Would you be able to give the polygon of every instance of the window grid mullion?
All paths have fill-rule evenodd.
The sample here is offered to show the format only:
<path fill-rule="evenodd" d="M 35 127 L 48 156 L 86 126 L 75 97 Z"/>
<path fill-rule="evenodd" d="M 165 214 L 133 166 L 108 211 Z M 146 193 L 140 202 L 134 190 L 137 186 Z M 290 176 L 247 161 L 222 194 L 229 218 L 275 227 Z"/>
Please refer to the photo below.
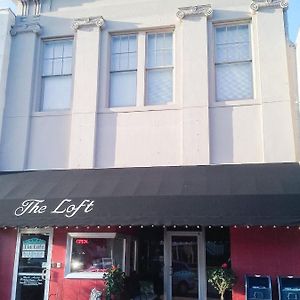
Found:
<path fill-rule="evenodd" d="M 145 65 L 146 67 L 146 32 L 140 32 L 137 36 L 137 88 L 137 106 L 141 107 L 145 105 L 145 85 L 146 73 L 145 75 L 146 70 Z"/>

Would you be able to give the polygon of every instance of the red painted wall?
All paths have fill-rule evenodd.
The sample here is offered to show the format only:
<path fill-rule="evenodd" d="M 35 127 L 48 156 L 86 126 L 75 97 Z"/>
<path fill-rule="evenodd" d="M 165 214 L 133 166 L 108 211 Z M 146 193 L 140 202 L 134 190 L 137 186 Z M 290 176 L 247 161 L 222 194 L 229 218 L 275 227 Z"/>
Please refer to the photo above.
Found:
<path fill-rule="evenodd" d="M 11 293 L 13 273 L 16 245 L 17 234 L 17 230 L 13 229 L 0 229 L 0 243 L 1 247 L 0 264 L 0 300 L 7 300 L 11 299 Z"/>
<path fill-rule="evenodd" d="M 284 228 L 256 228 L 252 227 L 248 229 L 244 228 L 231 228 L 231 255 L 232 267 L 237 275 L 238 277 L 238 282 L 233 291 L 233 300 L 245 300 L 244 277 L 247 274 L 253 275 L 254 274 L 268 275 L 272 276 L 273 282 L 273 291 L 277 292 L 277 285 L 275 281 L 277 276 L 285 276 L 289 275 L 300 276 L 300 230 L 297 228 L 292 228 L 288 229 Z"/>

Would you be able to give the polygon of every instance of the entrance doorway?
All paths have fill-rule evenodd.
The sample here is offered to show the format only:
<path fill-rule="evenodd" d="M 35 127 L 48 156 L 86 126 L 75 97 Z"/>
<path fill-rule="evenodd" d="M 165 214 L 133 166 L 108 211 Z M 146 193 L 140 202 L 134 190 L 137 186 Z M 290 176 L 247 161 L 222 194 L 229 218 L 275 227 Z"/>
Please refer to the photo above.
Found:
<path fill-rule="evenodd" d="M 44 300 L 48 299 L 49 282 L 50 274 L 50 268 L 52 240 L 52 230 L 31 230 L 27 229 L 19 232 L 18 236 L 15 261 L 14 278 L 13 285 L 12 300 Z"/>
<path fill-rule="evenodd" d="M 206 287 L 205 264 L 205 244 L 203 240 L 203 236 L 201 232 L 180 232 L 166 231 L 165 236 L 165 255 L 164 259 L 165 268 L 164 273 L 165 291 L 168 299 L 179 300 L 187 300 L 206 299 Z"/>

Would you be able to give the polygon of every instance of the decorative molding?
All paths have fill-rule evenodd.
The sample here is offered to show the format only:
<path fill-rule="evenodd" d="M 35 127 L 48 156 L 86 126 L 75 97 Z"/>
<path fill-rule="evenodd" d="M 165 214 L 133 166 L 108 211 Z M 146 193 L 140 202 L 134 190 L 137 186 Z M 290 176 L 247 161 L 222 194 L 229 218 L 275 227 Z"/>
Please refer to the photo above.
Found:
<path fill-rule="evenodd" d="M 24 33 L 31 32 L 36 34 L 39 35 L 41 34 L 42 28 L 40 24 L 38 23 L 29 23 L 25 24 L 17 24 L 13 26 L 12 27 L 10 32 L 12 36 L 15 36 L 20 33 Z"/>
<path fill-rule="evenodd" d="M 177 11 L 176 16 L 180 19 L 182 19 L 186 17 L 186 16 L 195 15 L 204 16 L 208 17 L 208 16 L 212 15 L 213 11 L 210 4 L 206 5 L 201 5 L 186 7 L 179 8 L 178 13 Z"/>
<path fill-rule="evenodd" d="M 288 7 L 288 0 L 252 0 L 250 7 L 252 11 L 253 12 L 257 12 L 260 8 L 269 7 L 280 8 L 284 9 Z"/>
<path fill-rule="evenodd" d="M 94 17 L 84 18 L 76 19 L 73 21 L 72 28 L 75 32 L 76 31 L 81 27 L 86 26 L 96 26 L 100 28 L 102 28 L 105 22 L 104 18 L 101 16 L 99 17 Z"/>
<path fill-rule="evenodd" d="M 20 0 L 22 5 L 22 10 L 21 15 L 24 16 L 28 16 L 29 10 L 29 5 L 28 0 Z"/>
<path fill-rule="evenodd" d="M 31 0 L 33 1 L 27 0 L 20 0 L 20 1 L 22 5 L 22 10 L 21 15 L 24 16 L 28 16 L 29 14 L 29 6 L 33 6 L 34 4 L 33 15 L 35 16 L 39 16 L 41 12 L 41 7 L 42 3 L 40 2 L 43 0 Z"/>
<path fill-rule="evenodd" d="M 35 16 L 39 16 L 41 12 L 41 0 L 34 0 L 35 5 L 34 14 Z"/>

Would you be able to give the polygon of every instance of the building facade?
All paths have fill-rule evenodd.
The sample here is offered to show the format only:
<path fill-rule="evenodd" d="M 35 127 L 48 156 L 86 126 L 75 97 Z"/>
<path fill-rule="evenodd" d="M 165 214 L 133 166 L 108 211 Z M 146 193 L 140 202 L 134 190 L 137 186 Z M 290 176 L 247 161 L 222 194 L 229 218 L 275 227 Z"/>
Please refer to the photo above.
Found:
<path fill-rule="evenodd" d="M 104 290 L 102 275 L 113 264 L 118 264 L 129 277 L 136 276 L 150 287 L 148 295 L 129 293 L 128 298 L 141 297 L 212 299 L 219 298 L 207 282 L 206 270 L 230 262 L 239 279 L 231 295 L 234 300 L 245 299 L 244 276 L 258 274 L 272 276 L 275 298 L 277 276 L 300 276 L 299 260 L 300 190 L 299 145 L 296 82 L 292 54 L 286 31 L 285 13 L 289 3 L 284 0 L 208 0 L 204 2 L 192 0 L 134 0 L 51 0 L 37 1 L 18 1 L 18 14 L 7 38 L 11 40 L 9 65 L 7 82 L 1 81 L 0 99 L 2 107 L 0 145 L 0 195 L 2 206 L 0 214 L 0 242 L 6 249 L 0 256 L 0 292 L 4 300 L 87 299 L 92 289 Z"/>

